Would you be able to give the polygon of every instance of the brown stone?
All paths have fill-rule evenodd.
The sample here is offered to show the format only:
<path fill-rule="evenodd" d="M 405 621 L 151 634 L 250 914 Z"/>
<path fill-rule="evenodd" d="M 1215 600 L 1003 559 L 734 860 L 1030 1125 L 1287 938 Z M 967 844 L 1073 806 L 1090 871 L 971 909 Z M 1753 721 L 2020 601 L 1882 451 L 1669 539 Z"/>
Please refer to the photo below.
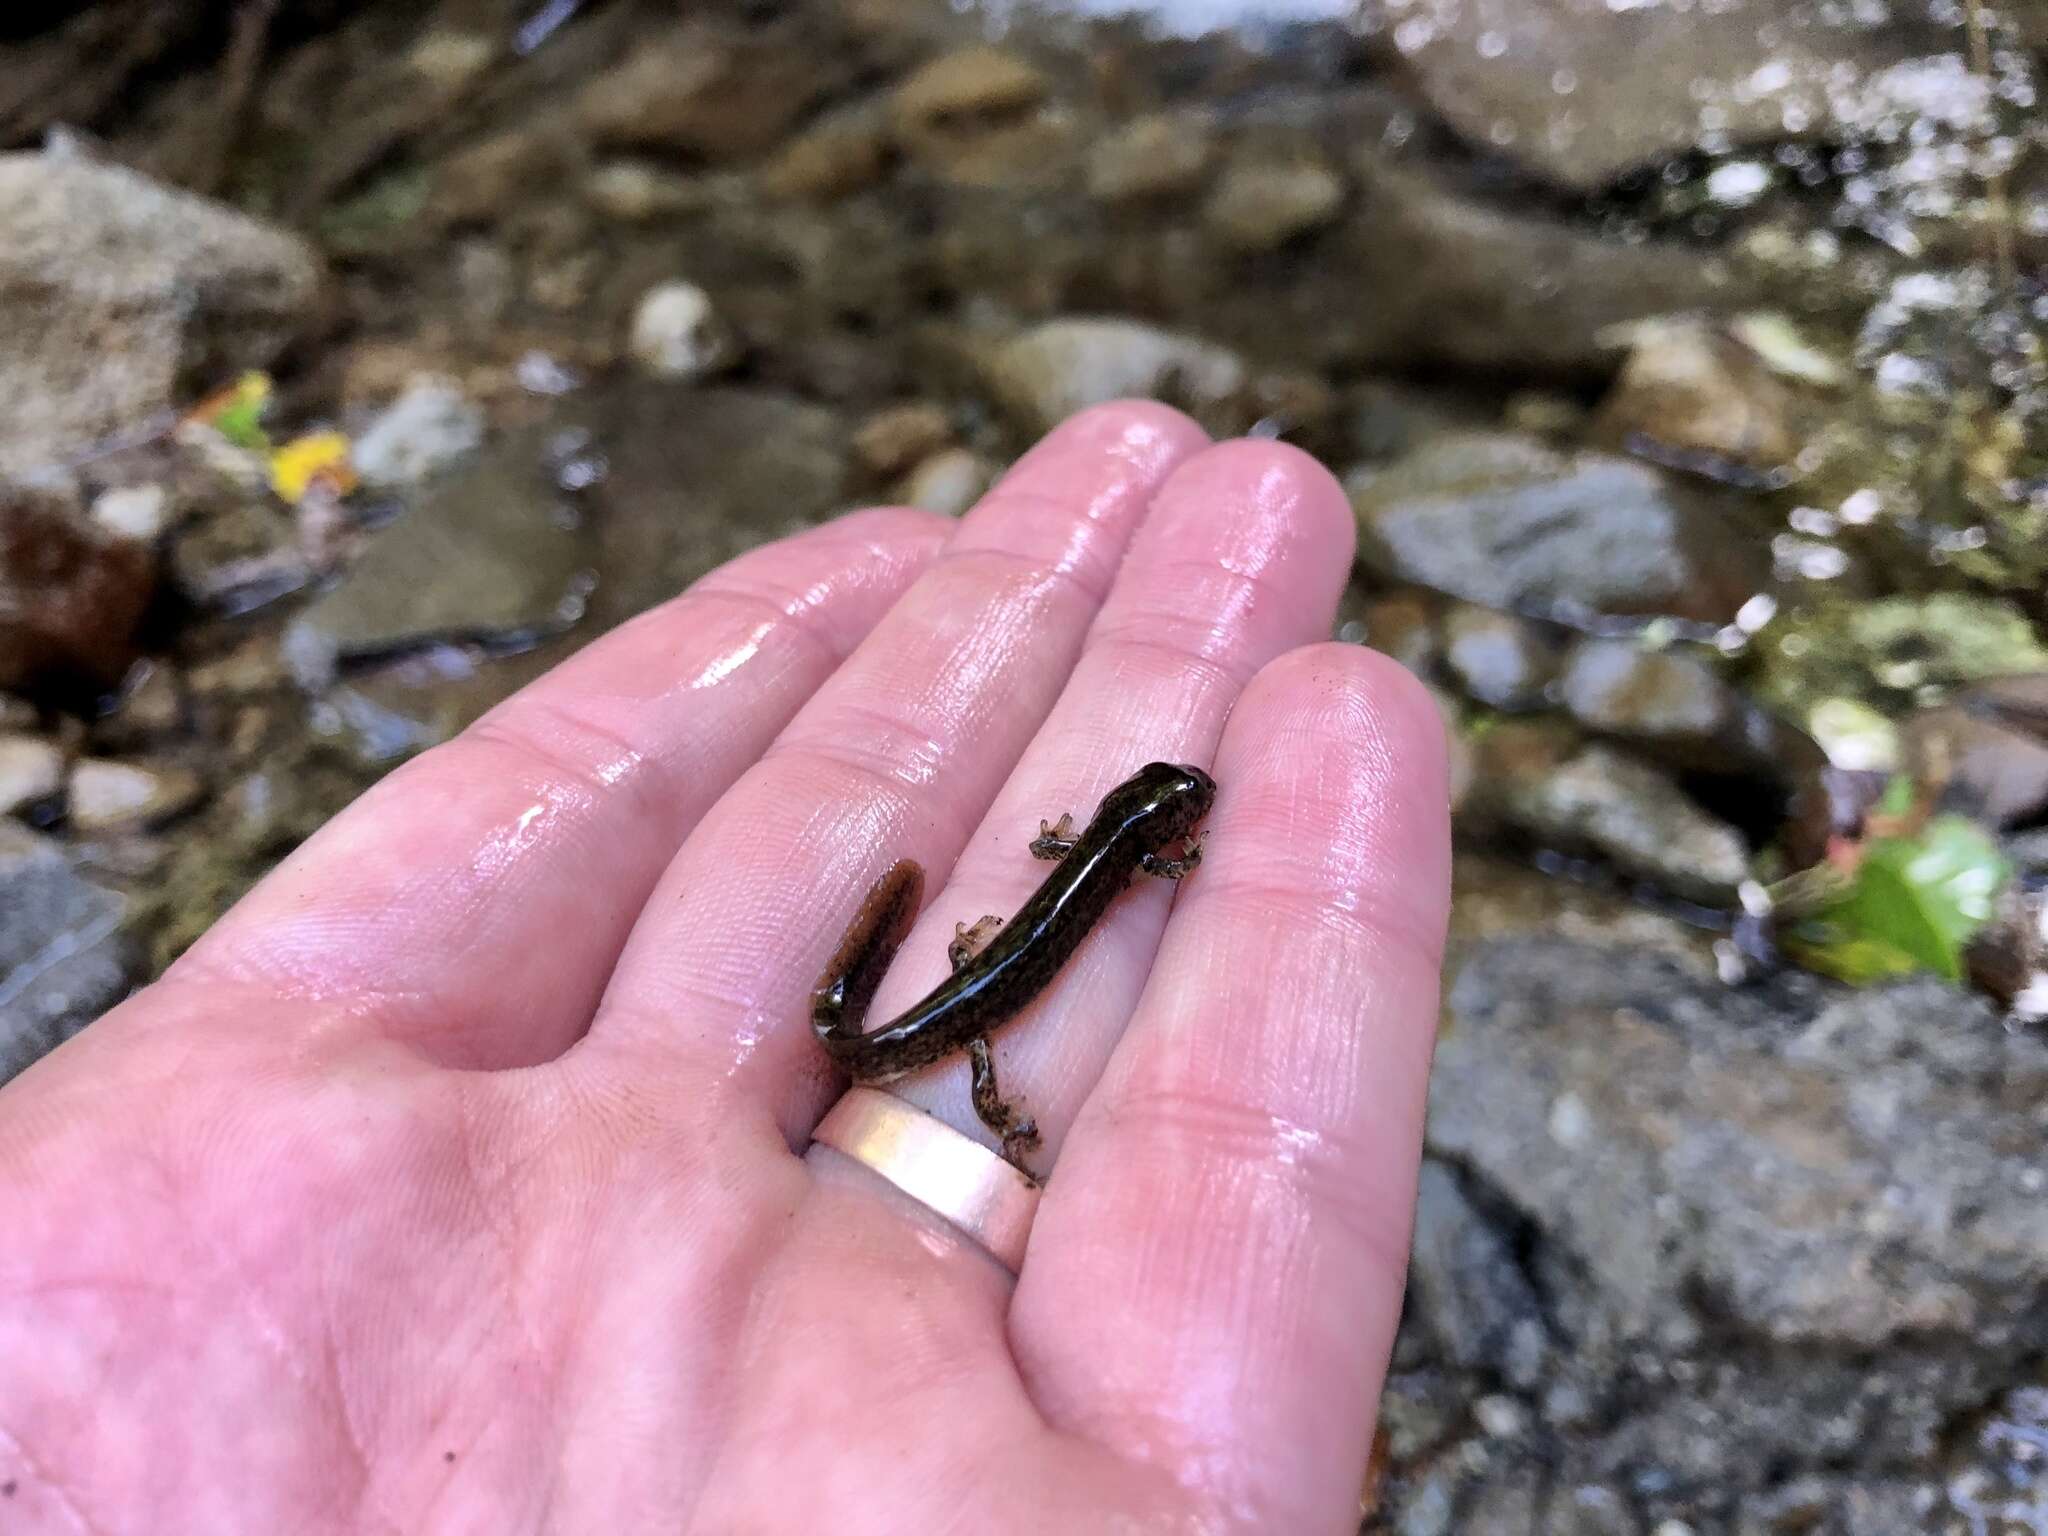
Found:
<path fill-rule="evenodd" d="M 86 517 L 73 488 L 61 481 L 0 485 L 0 688 L 21 689 L 44 686 L 112 687 L 136 656 L 135 633 L 157 583 L 157 558 L 151 545 L 107 531 Z"/>

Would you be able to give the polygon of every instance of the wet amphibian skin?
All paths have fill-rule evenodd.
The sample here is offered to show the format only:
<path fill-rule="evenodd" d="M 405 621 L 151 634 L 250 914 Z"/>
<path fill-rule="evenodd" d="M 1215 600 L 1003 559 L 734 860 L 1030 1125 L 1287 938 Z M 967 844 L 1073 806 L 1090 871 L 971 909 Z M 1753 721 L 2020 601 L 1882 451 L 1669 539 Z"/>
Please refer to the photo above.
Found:
<path fill-rule="evenodd" d="M 896 1019 L 874 1032 L 862 1033 L 863 1017 L 890 959 L 907 934 L 921 903 L 924 870 L 912 860 L 898 861 L 873 887 L 812 994 L 812 1025 L 823 1047 L 856 1081 L 875 1082 L 897 1078 L 956 1051 L 967 1050 L 973 1067 L 973 1099 L 978 1116 L 1002 1139 L 1004 1157 L 1022 1169 L 1022 1155 L 1038 1143 L 1038 1128 L 999 1096 L 987 1035 L 1022 1010 L 1045 988 L 1138 871 L 1177 881 L 1199 862 L 1201 839 L 1191 835 L 1213 801 L 1216 785 L 1196 767 L 1154 762 L 1108 792 L 1085 829 L 1075 835 L 1070 814 L 1042 826 L 1029 851 L 1059 865 L 1007 925 L 991 914 L 971 926 L 956 924 L 951 976 Z M 1164 854 L 1177 843 L 1179 856 Z"/>

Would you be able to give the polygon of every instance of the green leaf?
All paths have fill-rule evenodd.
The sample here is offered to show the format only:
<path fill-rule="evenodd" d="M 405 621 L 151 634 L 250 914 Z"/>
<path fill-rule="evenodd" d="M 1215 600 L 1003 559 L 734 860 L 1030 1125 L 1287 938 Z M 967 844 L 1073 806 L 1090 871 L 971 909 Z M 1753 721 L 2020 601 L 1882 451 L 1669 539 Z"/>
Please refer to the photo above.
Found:
<path fill-rule="evenodd" d="M 1992 914 L 1994 901 L 2010 870 L 1990 836 L 1964 817 L 1935 817 L 1917 836 L 1877 839 L 1869 845 L 1850 888 L 1787 935 L 1786 950 L 1801 964 L 1856 984 L 1915 971 L 1930 971 L 1956 981 L 1963 978 L 1966 945 Z"/>

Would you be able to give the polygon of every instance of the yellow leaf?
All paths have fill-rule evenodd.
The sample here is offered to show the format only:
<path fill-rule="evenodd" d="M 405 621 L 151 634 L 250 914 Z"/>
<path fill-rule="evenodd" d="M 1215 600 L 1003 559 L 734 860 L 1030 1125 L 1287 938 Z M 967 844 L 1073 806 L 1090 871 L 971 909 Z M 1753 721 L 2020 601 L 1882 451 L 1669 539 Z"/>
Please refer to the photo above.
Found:
<path fill-rule="evenodd" d="M 345 433 L 320 432 L 300 436 L 278 448 L 270 458 L 270 477 L 272 488 L 281 499 L 296 506 L 316 484 L 336 495 L 346 495 L 358 482 L 350 461 L 351 443 Z"/>

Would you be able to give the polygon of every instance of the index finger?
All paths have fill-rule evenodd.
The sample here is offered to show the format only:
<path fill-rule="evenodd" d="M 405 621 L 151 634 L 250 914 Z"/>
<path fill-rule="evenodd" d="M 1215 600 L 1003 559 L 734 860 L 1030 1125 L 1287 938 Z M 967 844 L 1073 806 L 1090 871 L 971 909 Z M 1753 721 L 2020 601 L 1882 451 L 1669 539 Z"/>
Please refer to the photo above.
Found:
<path fill-rule="evenodd" d="M 1038 1217 L 1011 1314 L 1011 1342 L 1026 1380 L 1050 1422 L 1197 1483 L 1247 1527 L 1296 1531 L 1352 1529 L 1379 1388 L 1401 1303 L 1448 896 L 1449 845 L 1443 726 L 1428 695 L 1392 662 L 1356 646 L 1324 644 L 1289 653 L 1250 683 L 1220 743 L 1206 860 L 1178 902 L 1131 1025 L 1071 1135 Z"/>

